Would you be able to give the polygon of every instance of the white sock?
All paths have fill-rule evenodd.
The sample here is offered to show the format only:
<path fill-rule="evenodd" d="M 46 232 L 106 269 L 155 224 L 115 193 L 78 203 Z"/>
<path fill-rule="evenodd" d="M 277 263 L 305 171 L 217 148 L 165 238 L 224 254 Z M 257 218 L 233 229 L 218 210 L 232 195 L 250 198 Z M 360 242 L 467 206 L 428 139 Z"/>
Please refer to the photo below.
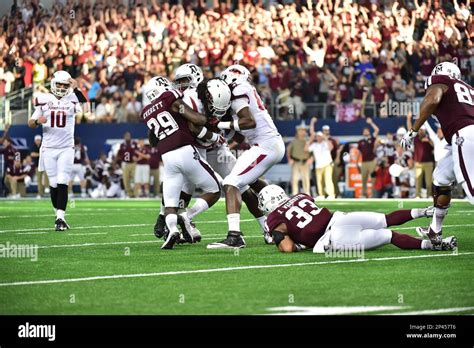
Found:
<path fill-rule="evenodd" d="M 167 226 L 170 232 L 174 232 L 178 231 L 177 224 L 177 214 L 168 214 L 165 219 L 166 223 Z"/>
<path fill-rule="evenodd" d="M 431 250 L 432 248 L 432 244 L 430 240 L 423 240 L 421 244 L 421 249 L 426 250 Z"/>
<path fill-rule="evenodd" d="M 160 208 L 160 215 L 165 215 L 165 206 L 162 204 Z"/>
<path fill-rule="evenodd" d="M 441 208 L 435 207 L 435 211 L 433 217 L 433 219 L 430 225 L 431 229 L 436 233 L 440 232 L 442 228 L 442 223 L 447 213 L 447 209 L 443 209 Z"/>
<path fill-rule="evenodd" d="M 63 210 L 57 209 L 56 214 L 56 218 L 58 219 L 60 219 L 64 220 L 65 215 L 65 211 Z"/>
<path fill-rule="evenodd" d="M 197 198 L 196 201 L 192 207 L 188 209 L 187 214 L 188 218 L 191 219 L 192 219 L 199 214 L 209 209 L 209 205 L 208 204 L 205 200 L 201 198 Z"/>
<path fill-rule="evenodd" d="M 262 233 L 265 233 L 266 229 L 265 231 L 266 216 L 261 216 L 263 217 L 257 218 L 257 220 L 262 230 Z"/>
<path fill-rule="evenodd" d="M 236 213 L 232 213 L 234 214 L 228 214 L 227 216 L 229 231 L 235 231 L 240 232 L 240 214 Z"/>
<path fill-rule="evenodd" d="M 86 193 L 86 188 L 81 188 L 81 193 L 84 193 L 82 194 Z"/>
<path fill-rule="evenodd" d="M 419 218 L 425 215 L 424 214 L 425 209 L 413 208 L 415 209 L 411 209 L 411 215 L 413 219 Z"/>

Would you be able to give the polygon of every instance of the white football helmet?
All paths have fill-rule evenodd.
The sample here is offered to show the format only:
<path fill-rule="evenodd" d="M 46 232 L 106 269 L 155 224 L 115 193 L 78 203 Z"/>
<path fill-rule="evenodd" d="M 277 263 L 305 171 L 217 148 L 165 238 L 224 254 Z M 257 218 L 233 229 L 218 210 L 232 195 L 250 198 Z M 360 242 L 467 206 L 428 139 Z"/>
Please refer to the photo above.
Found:
<path fill-rule="evenodd" d="M 258 208 L 266 214 L 269 214 L 289 199 L 289 198 L 285 192 L 280 186 L 274 185 L 268 185 L 261 190 L 258 195 Z"/>
<path fill-rule="evenodd" d="M 56 71 L 53 75 L 51 79 L 51 93 L 60 98 L 64 97 L 72 93 L 73 92 L 70 81 L 68 81 L 72 78 L 71 76 L 68 72 L 61 70 L 60 71 Z"/>
<path fill-rule="evenodd" d="M 455 64 L 451 62 L 443 62 L 438 64 L 434 67 L 434 68 L 431 73 L 432 77 L 434 75 L 446 75 L 456 79 L 461 79 L 461 73 L 459 67 Z"/>
<path fill-rule="evenodd" d="M 150 102 L 152 102 L 160 96 L 163 92 L 168 91 L 173 89 L 171 82 L 165 77 L 160 76 L 156 76 L 147 81 L 144 87 L 144 93 Z"/>
<path fill-rule="evenodd" d="M 188 64 L 184 64 L 180 66 L 176 69 L 175 74 L 174 83 L 177 89 L 183 91 L 190 87 L 195 88 L 199 85 L 199 83 L 203 81 L 204 77 L 203 73 L 200 67 L 194 64 Z"/>
<path fill-rule="evenodd" d="M 231 104 L 231 91 L 225 82 L 219 79 L 216 78 L 208 80 L 206 88 L 206 94 L 209 111 L 211 112 L 213 116 L 219 119 L 225 115 Z"/>
<path fill-rule="evenodd" d="M 230 85 L 234 83 L 239 84 L 246 81 L 250 82 L 252 77 L 250 71 L 245 67 L 241 65 L 232 65 L 227 68 L 221 73 L 220 78 L 228 85 Z"/>

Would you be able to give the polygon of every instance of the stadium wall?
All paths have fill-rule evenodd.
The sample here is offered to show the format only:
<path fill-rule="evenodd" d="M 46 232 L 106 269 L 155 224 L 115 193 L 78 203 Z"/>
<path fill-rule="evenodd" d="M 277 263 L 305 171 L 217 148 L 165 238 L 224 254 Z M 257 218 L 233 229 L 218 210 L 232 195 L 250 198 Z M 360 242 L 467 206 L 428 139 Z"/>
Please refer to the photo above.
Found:
<path fill-rule="evenodd" d="M 143 124 L 136 124 L 120 123 L 118 124 L 80 124 L 76 125 L 75 135 L 80 137 L 82 141 L 88 148 L 89 155 L 91 159 L 96 159 L 102 150 L 108 152 L 112 144 L 122 139 L 125 132 L 129 131 L 133 138 L 147 138 L 147 127 Z M 364 119 L 349 123 L 337 123 L 332 119 L 324 119 L 318 121 L 316 128 L 320 130 L 323 125 L 329 125 L 333 136 L 340 138 L 341 142 L 349 140 L 358 140 L 361 136 L 363 128 L 368 126 Z M 20 150 L 26 150 L 31 146 L 35 135 L 41 133 L 41 128 L 32 129 L 25 125 L 16 125 L 11 127 L 9 134 L 13 141 L 15 147 Z M 375 123 L 380 127 L 380 134 L 384 135 L 388 132 L 395 132 L 399 126 L 406 124 L 406 118 L 402 117 L 397 118 L 375 119 Z M 293 120 L 289 121 L 275 121 L 276 125 L 282 135 L 286 138 L 292 138 L 295 134 L 295 127 L 301 123 L 301 120 Z M 433 119 L 430 123 L 434 123 Z"/>

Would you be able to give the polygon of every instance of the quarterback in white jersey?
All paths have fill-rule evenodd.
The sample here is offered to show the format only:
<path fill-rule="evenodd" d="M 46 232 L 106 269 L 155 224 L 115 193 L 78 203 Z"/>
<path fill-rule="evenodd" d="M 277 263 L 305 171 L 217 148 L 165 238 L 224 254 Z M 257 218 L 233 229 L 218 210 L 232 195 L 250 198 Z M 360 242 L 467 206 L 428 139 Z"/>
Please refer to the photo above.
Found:
<path fill-rule="evenodd" d="M 240 65 L 232 65 L 222 72 L 221 77 L 231 89 L 232 93 L 231 111 L 236 115 L 232 121 L 219 121 L 218 128 L 225 130 L 231 129 L 244 135 L 251 146 L 249 150 L 245 151 L 237 160 L 232 170 L 223 182 L 225 194 L 228 225 L 228 234 L 225 240 L 207 245 L 208 249 L 223 248 L 241 248 L 246 246 L 240 227 L 241 190 L 244 186 L 253 184 L 273 166 L 281 161 L 285 153 L 285 147 L 284 143 L 254 86 L 250 82 L 251 76 L 249 70 Z"/>
<path fill-rule="evenodd" d="M 51 82 L 51 93 L 43 93 L 38 95 L 34 101 L 35 110 L 28 124 L 32 129 L 42 124 L 43 132 L 43 140 L 40 151 L 38 171 L 46 171 L 49 180 L 52 204 L 56 211 L 55 227 L 58 232 L 69 228 L 64 216 L 67 204 L 68 192 L 68 186 L 74 162 L 74 138 L 75 116 L 82 109 L 81 104 L 87 101 L 79 90 L 74 88 L 76 83 L 66 71 L 58 71 L 53 74 Z"/>

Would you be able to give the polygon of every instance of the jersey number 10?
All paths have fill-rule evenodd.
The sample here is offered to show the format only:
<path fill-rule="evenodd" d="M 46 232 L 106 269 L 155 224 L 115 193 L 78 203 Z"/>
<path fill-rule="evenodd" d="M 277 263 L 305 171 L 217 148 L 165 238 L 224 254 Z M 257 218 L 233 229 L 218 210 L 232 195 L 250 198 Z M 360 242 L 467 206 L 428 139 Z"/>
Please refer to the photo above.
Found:
<path fill-rule="evenodd" d="M 64 111 L 60 111 L 54 112 L 56 111 L 51 111 L 50 123 L 50 127 L 54 128 L 55 127 L 60 128 L 64 128 L 66 125 L 66 114 Z"/>

